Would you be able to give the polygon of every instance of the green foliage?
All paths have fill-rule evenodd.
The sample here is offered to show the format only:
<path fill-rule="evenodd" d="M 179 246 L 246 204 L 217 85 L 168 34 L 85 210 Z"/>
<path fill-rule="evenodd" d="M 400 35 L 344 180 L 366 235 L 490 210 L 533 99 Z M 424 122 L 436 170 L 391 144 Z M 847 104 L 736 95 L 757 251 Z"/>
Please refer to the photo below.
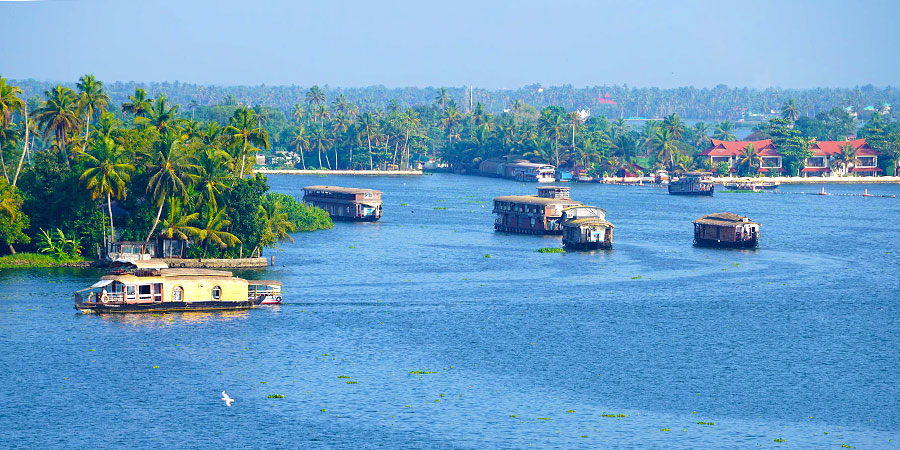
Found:
<path fill-rule="evenodd" d="M 553 247 L 555 248 L 541 248 L 536 250 L 536 252 L 543 253 L 565 253 L 565 250 L 561 248 L 557 248 Z"/>
<path fill-rule="evenodd" d="M 17 253 L 12 255 L 0 256 L 0 268 L 22 268 L 45 267 L 56 267 L 62 264 L 78 262 L 82 262 L 85 260 L 80 257 L 75 257 L 65 261 L 60 261 L 54 256 L 45 254 L 27 253 Z"/>
<path fill-rule="evenodd" d="M 16 187 L 7 185 L 5 179 L 0 178 L 0 241 L 10 246 L 14 244 L 25 243 L 30 242 L 30 238 L 24 232 L 29 226 L 30 221 L 28 216 L 22 212 L 23 199 Z"/>
<path fill-rule="evenodd" d="M 282 211 L 287 214 L 287 218 L 294 226 L 296 231 L 311 231 L 331 229 L 333 226 L 333 221 L 325 210 L 314 206 L 306 205 L 289 195 L 278 193 L 268 193 L 266 196 L 276 201 L 280 204 Z"/>
<path fill-rule="evenodd" d="M 37 245 L 40 252 L 53 256 L 58 262 L 67 262 L 80 259 L 82 249 L 78 238 L 70 238 L 66 237 L 63 231 L 59 229 L 54 233 L 41 229 L 37 241 Z"/>
<path fill-rule="evenodd" d="M 268 191 L 268 186 L 264 176 L 258 174 L 254 177 L 243 179 L 234 179 L 234 185 L 223 192 L 224 203 L 227 208 L 227 216 L 230 221 L 229 232 L 234 235 L 248 252 L 258 246 L 265 230 L 264 224 L 257 213 L 262 203 L 264 194 Z"/>

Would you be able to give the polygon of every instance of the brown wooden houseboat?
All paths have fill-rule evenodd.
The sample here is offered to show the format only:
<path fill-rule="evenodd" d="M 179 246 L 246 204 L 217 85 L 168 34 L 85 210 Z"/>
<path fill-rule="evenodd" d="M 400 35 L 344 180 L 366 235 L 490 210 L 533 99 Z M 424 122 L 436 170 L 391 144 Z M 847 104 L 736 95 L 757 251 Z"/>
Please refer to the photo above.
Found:
<path fill-rule="evenodd" d="M 612 248 L 613 230 L 615 226 L 606 220 L 606 213 L 604 209 L 592 206 L 574 206 L 564 210 L 562 217 L 562 241 L 565 248 L 581 250 L 608 249 Z"/>
<path fill-rule="evenodd" d="M 378 190 L 315 185 L 304 187 L 304 194 L 303 201 L 307 204 L 321 208 L 328 212 L 333 220 L 354 221 L 377 221 L 382 215 L 382 192 Z"/>
<path fill-rule="evenodd" d="M 561 221 L 563 209 L 582 204 L 569 198 L 569 187 L 549 186 L 538 187 L 538 196 L 501 196 L 494 199 L 493 213 L 498 215 L 495 221 L 495 230 L 505 232 L 532 234 L 561 234 L 562 230 Z"/>
<path fill-rule="evenodd" d="M 676 180 L 669 182 L 668 187 L 669 194 L 678 195 L 698 195 L 711 196 L 714 194 L 715 186 L 710 172 L 687 172 L 682 175 Z"/>
<path fill-rule="evenodd" d="M 760 225 L 743 216 L 730 213 L 716 213 L 704 216 L 693 221 L 694 227 L 694 244 L 700 246 L 742 248 L 757 248 L 760 232 Z"/>

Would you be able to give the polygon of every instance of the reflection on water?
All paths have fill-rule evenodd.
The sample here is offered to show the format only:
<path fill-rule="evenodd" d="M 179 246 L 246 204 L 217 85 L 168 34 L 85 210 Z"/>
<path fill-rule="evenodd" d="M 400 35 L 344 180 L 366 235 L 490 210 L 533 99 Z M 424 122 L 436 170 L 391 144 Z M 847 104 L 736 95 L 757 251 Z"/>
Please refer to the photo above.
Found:
<path fill-rule="evenodd" d="M 200 324 L 210 322 L 222 322 L 234 320 L 247 319 L 249 316 L 249 310 L 238 310 L 234 311 L 193 311 L 177 312 L 155 313 L 109 313 L 95 314 L 107 322 L 138 327 L 141 326 L 160 326 L 180 324 Z"/>

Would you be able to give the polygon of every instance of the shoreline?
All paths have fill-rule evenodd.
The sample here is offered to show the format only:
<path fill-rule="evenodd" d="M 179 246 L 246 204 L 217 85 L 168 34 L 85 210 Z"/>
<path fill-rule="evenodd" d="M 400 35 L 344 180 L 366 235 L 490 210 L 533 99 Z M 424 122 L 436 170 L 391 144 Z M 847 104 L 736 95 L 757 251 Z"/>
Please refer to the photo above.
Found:
<path fill-rule="evenodd" d="M 720 177 L 711 179 L 716 184 L 722 184 L 739 180 L 764 181 L 777 182 L 781 184 L 900 184 L 900 176 L 882 176 L 880 177 Z M 605 177 L 599 183 L 636 184 L 641 182 L 641 177 Z M 644 181 L 645 184 L 655 184 L 655 183 Z"/>
<path fill-rule="evenodd" d="M 311 175 L 344 175 L 367 176 L 419 176 L 423 175 L 423 170 L 330 170 L 276 169 L 255 169 L 252 173 L 267 174 Z"/>

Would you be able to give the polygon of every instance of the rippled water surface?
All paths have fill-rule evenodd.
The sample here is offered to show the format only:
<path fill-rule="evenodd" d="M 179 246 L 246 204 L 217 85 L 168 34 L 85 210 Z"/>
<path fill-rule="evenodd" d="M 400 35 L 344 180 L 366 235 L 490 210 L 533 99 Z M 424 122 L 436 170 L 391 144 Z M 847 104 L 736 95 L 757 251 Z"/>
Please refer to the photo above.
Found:
<path fill-rule="evenodd" d="M 439 174 L 412 178 L 371 178 L 270 176 L 271 189 L 301 197 L 303 185 L 322 184 L 375 188 L 384 191 L 384 220 L 374 224 L 337 223 L 332 231 L 295 234 L 295 242 L 275 251 L 275 267 L 240 275 L 283 280 L 287 304 L 242 312 L 106 316 L 76 314 L 71 293 L 95 281 L 102 273 L 91 270 L 0 270 L 0 448 L 318 448 L 525 448 L 842 448 L 897 448 L 900 441 L 900 318 L 897 314 L 900 198 L 718 193 L 712 199 L 669 196 L 661 188 L 571 184 L 573 198 L 607 209 L 615 228 L 614 250 L 585 253 L 541 254 L 535 249 L 560 246 L 559 238 L 500 234 L 492 230 L 491 199 L 496 195 L 533 194 L 535 185 L 502 180 Z M 761 248 L 755 252 L 693 248 L 691 219 L 722 210 L 746 215 L 762 224 Z M 832 193 L 900 194 L 898 185 L 828 186 Z M 817 192 L 821 186 L 783 186 L 781 192 Z M 236 401 L 231 409 L 218 400 L 224 388 Z"/>

